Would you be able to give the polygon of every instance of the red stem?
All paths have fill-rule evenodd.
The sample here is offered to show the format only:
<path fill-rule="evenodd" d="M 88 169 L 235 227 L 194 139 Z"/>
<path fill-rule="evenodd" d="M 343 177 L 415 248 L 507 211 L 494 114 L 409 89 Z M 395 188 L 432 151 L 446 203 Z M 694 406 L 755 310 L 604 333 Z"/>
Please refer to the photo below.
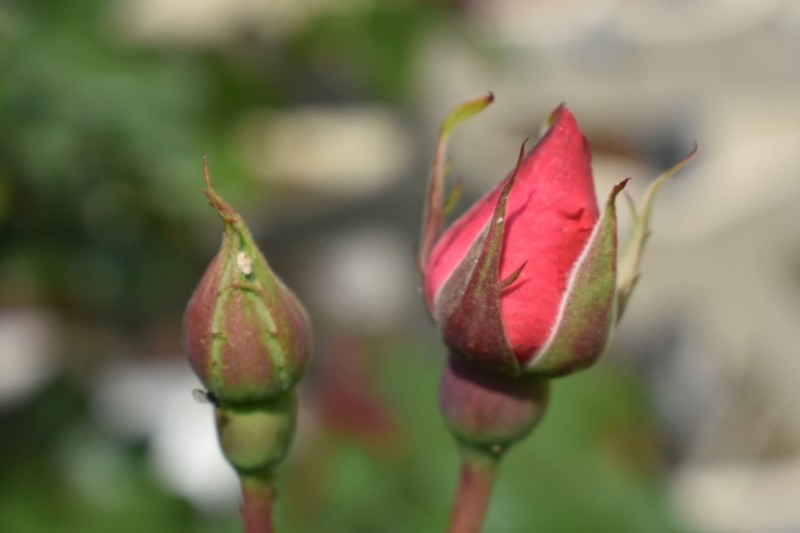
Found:
<path fill-rule="evenodd" d="M 240 510 L 245 533 L 274 533 L 273 518 L 273 506 L 277 493 L 269 477 L 241 477 L 243 501 Z"/>
<path fill-rule="evenodd" d="M 449 533 L 480 533 L 491 497 L 496 469 L 497 460 L 486 455 L 480 455 L 466 451 L 462 451 L 461 468 L 459 484 L 449 526 Z"/>

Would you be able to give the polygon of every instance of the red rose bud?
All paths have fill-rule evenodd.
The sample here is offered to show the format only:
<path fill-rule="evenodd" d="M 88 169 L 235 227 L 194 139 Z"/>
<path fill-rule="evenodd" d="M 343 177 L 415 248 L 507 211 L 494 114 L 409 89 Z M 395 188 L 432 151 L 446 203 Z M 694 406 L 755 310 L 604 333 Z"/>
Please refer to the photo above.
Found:
<path fill-rule="evenodd" d="M 249 403 L 273 398 L 292 387 L 300 378 L 310 354 L 311 334 L 307 316 L 301 304 L 293 294 L 275 275 L 259 250 L 242 218 L 212 188 L 206 163 L 204 163 L 206 185 L 205 194 L 222 219 L 224 227 L 224 238 L 220 250 L 207 269 L 189 303 L 184 318 L 184 341 L 190 364 L 204 385 L 222 403 Z"/>
<path fill-rule="evenodd" d="M 589 146 L 568 108 L 561 106 L 550 117 L 548 130 L 526 157 L 522 147 L 515 170 L 467 211 L 442 236 L 437 236 L 444 215 L 440 192 L 437 199 L 430 191 L 442 188 L 443 174 L 441 156 L 435 160 L 429 191 L 420 261 L 427 304 L 448 346 L 455 353 L 484 368 L 515 376 L 525 373 L 547 376 L 563 375 L 590 365 L 601 356 L 615 322 L 617 231 L 614 199 L 627 182 L 622 182 L 613 189 L 602 213 L 598 209 L 592 177 Z M 440 138 L 439 155 L 445 139 Z"/>

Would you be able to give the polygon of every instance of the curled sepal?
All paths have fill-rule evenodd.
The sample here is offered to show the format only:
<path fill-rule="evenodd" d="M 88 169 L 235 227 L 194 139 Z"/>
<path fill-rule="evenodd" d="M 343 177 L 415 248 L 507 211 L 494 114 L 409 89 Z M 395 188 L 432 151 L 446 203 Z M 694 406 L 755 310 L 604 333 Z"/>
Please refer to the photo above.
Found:
<path fill-rule="evenodd" d="M 548 340 L 539 352 L 533 356 L 524 370 L 525 373 L 550 377 L 564 375 L 589 366 L 601 356 L 610 337 L 615 320 L 616 263 L 617 247 L 617 225 L 615 199 L 629 181 L 625 180 L 614 186 L 607 200 L 605 209 L 572 273 L 559 309 L 557 320 Z"/>
<path fill-rule="evenodd" d="M 465 357 L 478 366 L 493 371 L 515 376 L 520 374 L 519 364 L 508 342 L 502 318 L 501 299 L 502 291 L 518 277 L 523 264 L 506 280 L 499 279 L 505 221 L 506 204 L 524 156 L 525 144 L 523 142 L 515 170 L 505 183 L 499 195 L 492 215 L 485 226 L 440 291 L 434 303 L 433 315 L 441 331 L 446 344 L 458 355 Z"/>
<path fill-rule="evenodd" d="M 278 396 L 292 387 L 300 378 L 310 354 L 311 332 L 305 310 L 294 295 L 273 272 L 255 243 L 241 216 L 215 192 L 209 179 L 207 165 L 204 165 L 206 184 L 205 194 L 224 222 L 224 235 L 221 248 L 208 267 L 187 306 L 183 322 L 184 343 L 190 364 L 205 387 L 222 405 L 258 402 Z"/>
<path fill-rule="evenodd" d="M 442 232 L 445 214 L 444 197 L 444 180 L 446 172 L 445 154 L 450 135 L 458 125 L 484 109 L 494 101 L 493 93 L 488 93 L 486 96 L 465 102 L 453 109 L 447 116 L 441 126 L 429 180 L 423 219 L 422 233 L 419 254 L 417 260 L 420 273 L 424 273 L 430 253 L 436 241 Z M 454 200 L 453 196 L 448 200 Z"/>
<path fill-rule="evenodd" d="M 640 266 L 645 244 L 650 234 L 650 219 L 652 207 L 657 193 L 664 184 L 694 158 L 698 150 L 697 144 L 692 151 L 671 168 L 663 173 L 649 185 L 639 209 L 626 194 L 633 219 L 633 230 L 627 244 L 619 258 L 618 277 L 617 281 L 618 305 L 617 320 L 621 319 L 634 288 L 640 276 Z"/>

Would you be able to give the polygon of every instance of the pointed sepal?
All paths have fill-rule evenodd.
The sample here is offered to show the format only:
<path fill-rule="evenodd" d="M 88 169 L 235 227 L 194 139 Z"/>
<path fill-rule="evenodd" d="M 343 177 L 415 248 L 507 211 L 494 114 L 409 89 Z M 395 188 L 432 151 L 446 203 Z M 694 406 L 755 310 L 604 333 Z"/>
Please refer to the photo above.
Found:
<path fill-rule="evenodd" d="M 618 305 L 617 320 L 621 319 L 631 295 L 641 274 L 640 267 L 644 248 L 650 233 L 650 223 L 651 213 L 655 198 L 661 187 L 696 156 L 698 148 L 696 144 L 692 151 L 674 166 L 660 175 L 656 180 L 652 182 L 646 191 L 640 207 L 636 206 L 632 199 L 626 195 L 633 219 L 633 230 L 625 247 L 619 258 L 618 275 L 617 281 Z"/>
<path fill-rule="evenodd" d="M 453 194 L 448 199 L 447 206 L 445 205 L 444 182 L 446 171 L 446 164 L 445 155 L 450 136 L 456 127 L 460 124 L 489 106 L 493 102 L 494 96 L 489 92 L 486 96 L 465 102 L 453 109 L 446 117 L 440 129 L 438 140 L 430 175 L 424 211 L 421 241 L 417 261 L 420 273 L 424 275 L 425 270 L 429 256 L 437 239 L 441 235 L 447 210 L 452 208 L 453 204 L 460 192 L 457 187 Z"/>
<path fill-rule="evenodd" d="M 587 244 L 572 273 L 559 310 L 559 314 L 549 339 L 539 352 L 532 357 L 524 370 L 525 373 L 546 377 L 560 376 L 588 367 L 601 356 L 610 337 L 615 320 L 616 265 L 617 247 L 617 223 L 615 199 L 627 184 L 627 179 L 614 187 L 608 197 L 602 217 L 597 223 Z"/>
<path fill-rule="evenodd" d="M 459 354 L 478 366 L 488 370 L 515 376 L 520 374 L 519 364 L 508 342 L 502 317 L 501 298 L 503 290 L 519 277 L 524 265 L 505 280 L 499 279 L 506 214 L 506 204 L 524 156 L 525 146 L 523 142 L 515 170 L 503 185 L 491 216 L 483 230 L 471 245 L 466 255 L 456 268 L 437 296 L 433 312 L 435 320 L 439 325 L 445 342 L 455 354 Z"/>

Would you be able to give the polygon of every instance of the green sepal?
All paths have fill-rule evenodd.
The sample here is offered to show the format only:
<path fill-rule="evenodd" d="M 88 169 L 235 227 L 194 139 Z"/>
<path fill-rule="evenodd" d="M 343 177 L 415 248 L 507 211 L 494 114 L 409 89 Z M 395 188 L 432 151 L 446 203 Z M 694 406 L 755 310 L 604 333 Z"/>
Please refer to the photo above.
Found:
<path fill-rule="evenodd" d="M 608 198 L 603 214 L 587 244 L 572 273 L 560 307 L 556 322 L 548 340 L 538 353 L 534 355 L 524 369 L 525 373 L 546 377 L 565 375 L 591 365 L 601 356 L 610 337 L 614 323 L 616 282 L 617 224 L 615 199 L 627 184 L 626 180 L 615 185 Z"/>
<path fill-rule="evenodd" d="M 645 244 L 650 234 L 650 220 L 652 207 L 657 193 L 664 184 L 694 158 L 698 150 L 697 144 L 692 151 L 671 168 L 663 173 L 648 187 L 641 204 L 641 208 L 637 208 L 632 199 L 625 195 L 633 218 L 633 230 L 625 247 L 619 258 L 617 286 L 617 295 L 618 305 L 617 320 L 620 320 L 626 308 L 627 304 L 640 276 L 640 267 Z"/>
<path fill-rule="evenodd" d="M 420 274 L 424 275 L 428 259 L 436 241 L 442 233 L 446 211 L 451 208 L 461 191 L 455 190 L 455 197 L 451 193 L 447 209 L 444 204 L 444 180 L 446 172 L 446 166 L 445 155 L 450 136 L 456 127 L 460 124 L 489 106 L 493 102 L 494 96 L 489 92 L 486 96 L 465 102 L 450 111 L 441 126 L 429 180 L 423 217 L 422 233 L 417 261 Z"/>

